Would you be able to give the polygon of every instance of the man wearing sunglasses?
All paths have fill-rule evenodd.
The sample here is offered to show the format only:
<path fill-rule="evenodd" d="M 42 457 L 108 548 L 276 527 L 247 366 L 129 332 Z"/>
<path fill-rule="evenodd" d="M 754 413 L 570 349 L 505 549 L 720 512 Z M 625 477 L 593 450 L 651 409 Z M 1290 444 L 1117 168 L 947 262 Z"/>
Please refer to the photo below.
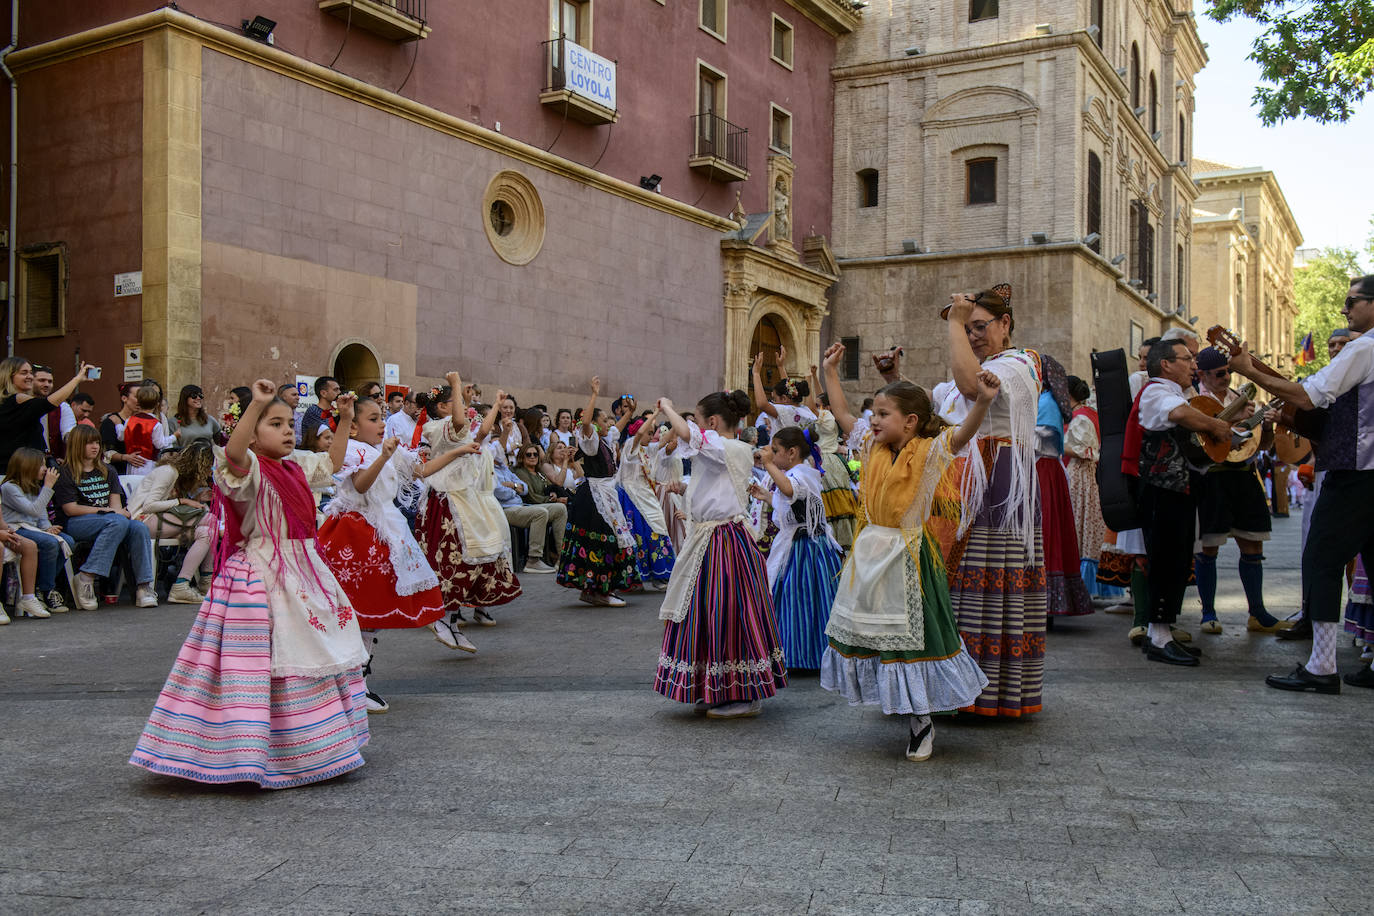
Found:
<path fill-rule="evenodd" d="M 1342 311 L 1352 332 L 1361 335 L 1345 345 L 1331 363 L 1300 383 L 1270 378 L 1257 371 L 1246 348 L 1229 362 L 1232 370 L 1251 379 L 1299 409 L 1326 408 L 1329 414 L 1323 438 L 1316 444 L 1315 465 L 1326 472 L 1317 501 L 1302 558 L 1303 612 L 1312 625 L 1313 643 L 1310 658 L 1287 675 L 1270 675 L 1265 682 L 1276 689 L 1338 694 L 1342 688 L 1336 661 L 1344 571 L 1349 561 L 1360 554 L 1367 569 L 1374 568 L 1374 335 L 1367 333 L 1374 329 L 1374 274 L 1352 280 Z M 1364 666 L 1344 678 L 1346 685 L 1374 688 L 1374 672 Z"/>
<path fill-rule="evenodd" d="M 1272 523 L 1264 491 L 1253 468 L 1259 452 L 1249 462 L 1215 464 L 1201 475 L 1198 484 L 1198 510 L 1202 550 L 1194 556 L 1194 566 L 1201 605 L 1203 633 L 1221 634 L 1222 630 L 1215 611 L 1217 584 L 1217 554 L 1228 538 L 1234 537 L 1240 549 L 1239 574 L 1249 609 L 1248 630 L 1272 633 L 1280 624 L 1266 609 L 1263 600 L 1263 542 L 1270 539 Z M 1241 396 L 1230 385 L 1231 375 L 1226 354 L 1210 346 L 1199 352 L 1198 373 L 1202 395 L 1213 398 L 1224 408 Z M 1253 415 L 1255 407 L 1252 403 L 1237 419 L 1245 419 Z M 1266 424 L 1263 432 L 1266 439 L 1272 438 L 1272 427 Z"/>

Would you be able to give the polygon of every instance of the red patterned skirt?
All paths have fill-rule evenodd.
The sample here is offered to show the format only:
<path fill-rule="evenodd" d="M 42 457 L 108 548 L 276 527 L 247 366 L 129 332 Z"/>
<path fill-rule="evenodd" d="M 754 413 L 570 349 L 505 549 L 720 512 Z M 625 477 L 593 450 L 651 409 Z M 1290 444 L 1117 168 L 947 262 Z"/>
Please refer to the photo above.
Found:
<path fill-rule="evenodd" d="M 522 594 L 522 589 L 507 557 L 479 564 L 469 564 L 462 561 L 463 545 L 445 493 L 430 490 L 415 523 L 415 532 L 417 540 L 438 577 L 445 605 L 450 610 L 457 610 L 459 606 L 490 607 L 508 603 Z"/>
<path fill-rule="evenodd" d="M 1090 614 L 1094 611 L 1089 592 L 1081 577 L 1081 559 L 1076 526 L 1066 473 L 1062 464 L 1057 458 L 1041 457 L 1035 462 L 1041 498 L 1042 537 L 1047 584 L 1047 609 L 1050 616 L 1074 616 Z"/>
<path fill-rule="evenodd" d="M 426 626 L 445 615 L 443 598 L 437 586 L 409 595 L 398 595 L 396 578 L 387 545 L 378 538 L 375 530 L 360 514 L 348 512 L 327 518 L 319 530 L 320 552 L 353 604 L 360 628 L 364 630 L 411 628 Z"/>

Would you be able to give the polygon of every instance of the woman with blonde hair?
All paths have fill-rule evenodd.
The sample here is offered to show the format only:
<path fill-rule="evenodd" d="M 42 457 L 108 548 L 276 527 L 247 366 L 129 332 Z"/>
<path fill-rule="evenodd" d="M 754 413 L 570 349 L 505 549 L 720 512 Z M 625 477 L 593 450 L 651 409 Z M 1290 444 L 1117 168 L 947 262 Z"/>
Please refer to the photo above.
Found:
<path fill-rule="evenodd" d="M 47 451 L 41 420 L 73 394 L 80 383 L 86 380 L 90 366 L 83 363 L 78 372 L 67 384 L 54 390 L 45 397 L 35 397 L 34 392 L 34 370 L 31 361 L 13 356 L 0 360 L 0 467 L 5 467 L 16 450 L 22 447 L 33 448 L 41 452 Z"/>

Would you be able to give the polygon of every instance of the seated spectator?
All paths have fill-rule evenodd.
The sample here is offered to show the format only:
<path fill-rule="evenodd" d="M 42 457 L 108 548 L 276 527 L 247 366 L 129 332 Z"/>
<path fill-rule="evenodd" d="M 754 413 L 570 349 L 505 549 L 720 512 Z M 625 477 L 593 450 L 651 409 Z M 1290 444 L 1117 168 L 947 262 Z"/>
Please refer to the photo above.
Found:
<path fill-rule="evenodd" d="M 91 395 L 83 392 L 78 392 L 68 399 L 77 423 L 93 427 L 97 426 L 91 418 L 95 409 L 95 400 Z"/>
<path fill-rule="evenodd" d="M 195 439 L 172 459 L 159 464 L 146 476 L 130 499 L 129 511 L 134 519 L 143 523 L 154 540 L 177 538 L 187 549 L 181 568 L 168 596 L 169 603 L 199 604 L 205 599 L 191 579 L 199 572 L 203 581 L 208 582 L 213 573 L 212 551 L 217 527 L 216 520 L 210 517 L 211 475 L 214 459 L 212 446 L 206 439 Z"/>
<path fill-rule="evenodd" d="M 567 521 L 567 509 L 564 503 L 550 502 L 537 505 L 525 505 L 522 500 L 530 488 L 505 466 L 496 464 L 494 493 L 510 525 L 529 529 L 529 549 L 525 572 L 542 574 L 555 572 L 555 568 L 547 563 L 545 550 L 546 530 L 552 524 L 554 533 L 553 557 L 561 552 L 563 536 Z"/>
<path fill-rule="evenodd" d="M 78 607 L 84 610 L 94 610 L 97 606 L 94 584 L 95 577 L 108 577 L 120 545 L 127 548 L 136 581 L 136 603 L 138 607 L 157 607 L 158 599 L 153 587 L 152 544 L 148 529 L 133 520 L 123 505 L 122 489 L 117 474 L 103 461 L 101 436 L 90 428 L 78 425 L 68 435 L 65 443 L 68 457 L 62 468 L 54 489 L 59 525 L 78 543 L 91 543 L 91 551 L 72 585 Z"/>
<path fill-rule="evenodd" d="M 545 453 L 540 464 L 540 472 L 549 480 L 556 494 L 570 498 L 584 478 L 583 471 L 579 459 L 579 449 L 574 445 L 554 443 L 552 453 Z"/>
<path fill-rule="evenodd" d="M 198 440 L 212 442 L 222 428 L 218 419 L 208 414 L 204 408 L 204 394 L 202 389 L 195 385 L 186 385 L 181 390 L 176 410 L 170 422 L 172 433 L 178 445 L 183 448 Z"/>
<path fill-rule="evenodd" d="M 567 490 L 554 484 L 541 470 L 544 459 L 544 452 L 538 446 L 530 445 L 521 452 L 519 464 L 515 470 L 515 474 L 527 488 L 521 499 L 527 504 L 538 505 L 552 502 L 567 505 L 568 498 Z"/>
<path fill-rule="evenodd" d="M 56 587 L 56 576 L 65 556 L 70 555 L 73 544 L 60 528 L 51 523 L 48 513 L 54 487 L 60 475 L 57 469 L 45 467 L 45 455 L 36 449 L 21 448 L 13 454 L 5 471 L 5 480 L 0 492 L 4 524 L 20 536 L 34 542 L 37 550 L 37 598 L 50 612 L 59 613 L 69 610 L 61 593 Z"/>
<path fill-rule="evenodd" d="M 420 411 L 413 392 L 393 392 L 388 402 L 391 412 L 387 419 L 385 430 L 386 437 L 396 437 L 402 445 L 409 446 L 413 439 Z"/>
<path fill-rule="evenodd" d="M 36 396 L 33 369 L 31 362 L 18 357 L 9 357 L 0 362 L 0 467 L 6 466 L 14 451 L 21 447 L 30 447 L 45 452 L 47 444 L 44 433 L 43 422 L 60 403 L 73 394 L 79 383 L 85 380 L 89 366 L 83 364 L 77 376 L 60 389 L 45 396 Z"/>
<path fill-rule="evenodd" d="M 47 453 L 57 459 L 63 458 L 63 438 L 70 429 L 76 425 L 76 418 L 72 407 L 64 401 L 53 409 L 41 422 L 44 429 L 44 436 L 48 446 Z M 54 375 L 51 368 L 42 365 L 33 367 L 34 377 L 34 396 L 48 398 L 54 388 Z"/>
<path fill-rule="evenodd" d="M 116 435 L 124 442 L 127 454 L 141 456 L 145 459 L 140 465 L 130 467 L 129 475 L 143 475 L 151 472 L 155 461 L 161 451 L 177 444 L 176 437 L 168 433 L 157 413 L 161 405 L 161 389 L 152 384 L 145 384 L 136 390 L 137 410 L 122 424 L 116 425 Z"/>
<path fill-rule="evenodd" d="M 17 562 L 20 569 L 21 594 L 16 607 L 16 616 L 25 616 L 37 618 L 50 618 L 49 611 L 34 593 L 38 556 L 37 546 L 33 541 L 20 536 L 5 523 L 0 522 L 0 548 L 4 562 Z M 0 625 L 10 623 L 9 617 L 0 605 Z"/>
<path fill-rule="evenodd" d="M 123 383 L 119 388 L 120 407 L 118 411 L 104 416 L 99 427 L 105 450 L 104 460 L 118 475 L 124 475 L 146 463 L 146 459 L 141 455 L 128 450 L 120 432 L 124 424 L 138 409 L 137 392 L 140 386 L 136 383 Z"/>

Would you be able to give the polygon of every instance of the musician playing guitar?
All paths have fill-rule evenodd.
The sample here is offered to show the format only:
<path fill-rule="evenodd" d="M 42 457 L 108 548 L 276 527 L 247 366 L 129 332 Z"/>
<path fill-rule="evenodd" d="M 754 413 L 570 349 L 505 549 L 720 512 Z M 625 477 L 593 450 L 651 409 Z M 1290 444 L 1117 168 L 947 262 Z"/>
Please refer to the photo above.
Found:
<path fill-rule="evenodd" d="M 1351 330 L 1363 335 L 1345 345 L 1332 362 L 1300 383 L 1272 377 L 1259 372 L 1246 347 L 1229 361 L 1231 370 L 1247 377 L 1300 409 L 1327 408 L 1330 414 L 1324 434 L 1316 447 L 1316 465 L 1326 471 L 1302 558 L 1303 607 L 1313 629 L 1313 647 L 1308 662 L 1286 675 L 1270 675 L 1265 682 L 1276 689 L 1339 694 L 1341 681 L 1337 673 L 1336 654 L 1344 572 L 1348 561 L 1361 554 L 1367 570 L 1374 564 L 1374 336 L 1367 333 L 1374 329 L 1374 274 L 1352 280 L 1343 310 Z M 1374 672 L 1363 666 L 1344 680 L 1352 686 L 1374 687 Z"/>
<path fill-rule="evenodd" d="M 1194 566 L 1202 606 L 1202 632 L 1217 634 L 1222 632 L 1215 610 L 1218 550 L 1229 537 L 1234 537 L 1240 549 L 1239 574 L 1246 597 L 1250 615 L 1247 626 L 1251 631 L 1273 632 L 1281 623 L 1266 611 L 1263 599 L 1263 543 L 1271 536 L 1271 517 L 1263 488 L 1255 471 L 1255 460 L 1268 442 L 1263 440 L 1246 461 L 1215 463 L 1198 479 L 1197 500 L 1202 550 L 1194 556 Z M 1200 351 L 1198 358 L 1200 397 L 1209 397 L 1224 407 L 1241 398 L 1240 393 L 1230 387 L 1230 373 L 1227 356 L 1213 346 Z M 1255 405 L 1250 403 L 1234 420 L 1248 419 L 1255 411 Z M 1272 426 L 1265 423 L 1264 439 L 1272 439 Z"/>

